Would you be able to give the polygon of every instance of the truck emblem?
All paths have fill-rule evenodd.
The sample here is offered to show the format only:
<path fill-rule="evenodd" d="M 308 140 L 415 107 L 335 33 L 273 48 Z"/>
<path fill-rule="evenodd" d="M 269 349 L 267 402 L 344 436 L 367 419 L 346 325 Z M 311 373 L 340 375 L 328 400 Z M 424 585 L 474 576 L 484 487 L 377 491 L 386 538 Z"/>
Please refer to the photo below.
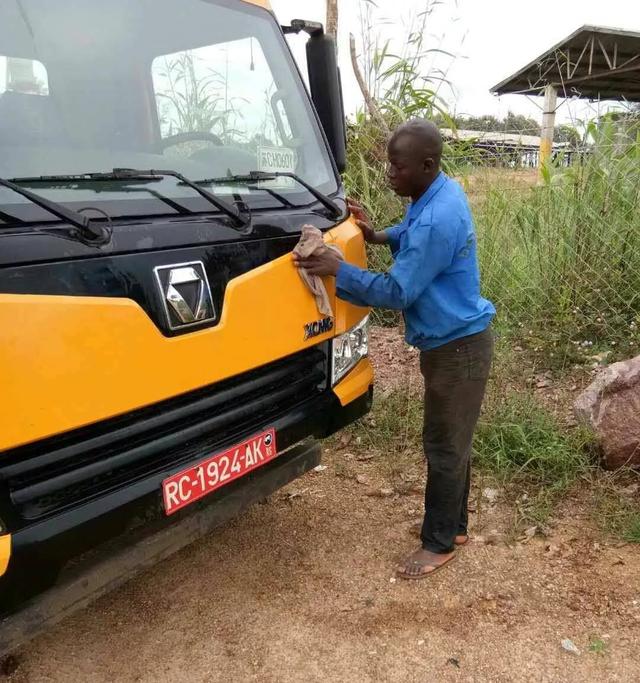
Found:
<path fill-rule="evenodd" d="M 333 329 L 333 320 L 331 317 L 327 317 L 320 320 L 305 324 L 304 327 L 304 340 L 307 340 L 325 333 Z"/>
<path fill-rule="evenodd" d="M 215 310 L 208 281 L 203 263 L 199 261 L 195 262 L 156 267 L 155 272 L 163 303 L 168 324 L 171 330 L 179 329 L 203 323 L 215 319 Z"/>

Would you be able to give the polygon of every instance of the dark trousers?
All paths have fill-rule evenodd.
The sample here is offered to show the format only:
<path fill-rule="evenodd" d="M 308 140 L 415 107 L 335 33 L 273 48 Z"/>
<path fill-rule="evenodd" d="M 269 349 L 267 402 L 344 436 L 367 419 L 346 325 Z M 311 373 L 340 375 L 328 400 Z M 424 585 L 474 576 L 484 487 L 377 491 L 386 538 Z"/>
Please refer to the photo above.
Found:
<path fill-rule="evenodd" d="M 490 329 L 480 333 L 459 339 L 432 350 L 421 352 L 420 363 L 425 385 L 423 442 L 427 465 L 427 483 L 425 495 L 425 515 L 421 535 L 423 549 L 443 554 L 454 549 L 454 536 L 467 533 L 472 441 L 485 391 L 493 354 L 493 335 Z"/>

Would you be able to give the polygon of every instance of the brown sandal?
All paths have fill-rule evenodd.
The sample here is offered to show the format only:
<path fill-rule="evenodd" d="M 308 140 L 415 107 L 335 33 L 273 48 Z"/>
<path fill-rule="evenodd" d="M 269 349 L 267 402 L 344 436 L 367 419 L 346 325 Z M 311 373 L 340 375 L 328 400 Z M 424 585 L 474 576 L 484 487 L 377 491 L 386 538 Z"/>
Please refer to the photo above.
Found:
<path fill-rule="evenodd" d="M 445 560 L 437 564 L 432 564 L 428 563 L 423 564 L 416 560 L 411 560 L 406 562 L 404 567 L 397 568 L 396 575 L 400 578 L 407 580 L 412 580 L 421 579 L 431 575 L 441 569 L 455 559 L 456 555 L 455 553 L 450 553 Z M 406 572 L 406 567 L 410 564 L 415 567 L 421 567 L 422 571 L 416 574 L 411 574 Z"/>

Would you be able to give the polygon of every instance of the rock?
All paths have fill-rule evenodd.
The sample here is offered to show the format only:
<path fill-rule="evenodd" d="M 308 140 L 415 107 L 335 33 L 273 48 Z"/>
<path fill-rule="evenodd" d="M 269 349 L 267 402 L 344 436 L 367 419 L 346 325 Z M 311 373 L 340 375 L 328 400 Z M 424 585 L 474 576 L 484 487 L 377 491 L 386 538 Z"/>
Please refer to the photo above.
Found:
<path fill-rule="evenodd" d="M 346 432 L 341 435 L 340 440 L 341 445 L 347 447 L 352 440 L 352 434 Z"/>
<path fill-rule="evenodd" d="M 495 504 L 499 496 L 499 490 L 492 488 L 485 488 L 482 492 L 482 496 L 491 504 Z"/>
<path fill-rule="evenodd" d="M 314 468 L 313 469 L 314 472 L 319 473 L 324 471 L 328 469 L 328 466 L 324 465 L 319 465 Z"/>
<path fill-rule="evenodd" d="M 366 485 L 369 484 L 369 480 L 366 475 L 362 474 L 357 474 L 355 478 L 358 484 Z"/>
<path fill-rule="evenodd" d="M 613 364 L 598 374 L 595 380 L 574 402 L 574 411 L 578 420 L 591 427 L 595 432 L 603 454 L 604 464 L 607 469 L 614 469 L 624 466 L 640 466 L 640 355 L 629 360 Z"/>
<path fill-rule="evenodd" d="M 394 492 L 393 488 L 380 488 L 376 489 L 372 489 L 368 491 L 366 495 L 370 497 L 374 497 L 385 498 L 393 496 Z"/>
<path fill-rule="evenodd" d="M 526 543 L 534 537 L 538 531 L 538 527 L 539 526 L 535 525 L 524 530 L 523 534 L 518 540 L 523 543 Z"/>
<path fill-rule="evenodd" d="M 580 651 L 571 639 L 565 639 L 561 641 L 561 645 L 564 650 L 571 653 L 575 655 L 580 655 Z"/>
<path fill-rule="evenodd" d="M 485 536 L 484 541 L 484 545 L 497 545 L 501 544 L 504 540 L 504 535 L 496 530 L 492 530 Z"/>

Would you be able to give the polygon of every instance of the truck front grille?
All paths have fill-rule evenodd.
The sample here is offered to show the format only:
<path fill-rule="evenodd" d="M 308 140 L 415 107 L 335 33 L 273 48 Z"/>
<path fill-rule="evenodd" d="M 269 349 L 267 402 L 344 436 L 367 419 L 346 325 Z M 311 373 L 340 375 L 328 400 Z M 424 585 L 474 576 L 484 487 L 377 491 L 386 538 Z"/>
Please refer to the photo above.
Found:
<path fill-rule="evenodd" d="M 9 496 L 11 512 L 16 512 L 22 520 L 37 520 L 107 493 L 153 474 L 191 462 L 195 458 L 223 448 L 327 389 L 328 361 L 325 347 L 316 347 L 229 379 L 130 413 L 15 449 L 0 453 L 0 488 Z"/>

